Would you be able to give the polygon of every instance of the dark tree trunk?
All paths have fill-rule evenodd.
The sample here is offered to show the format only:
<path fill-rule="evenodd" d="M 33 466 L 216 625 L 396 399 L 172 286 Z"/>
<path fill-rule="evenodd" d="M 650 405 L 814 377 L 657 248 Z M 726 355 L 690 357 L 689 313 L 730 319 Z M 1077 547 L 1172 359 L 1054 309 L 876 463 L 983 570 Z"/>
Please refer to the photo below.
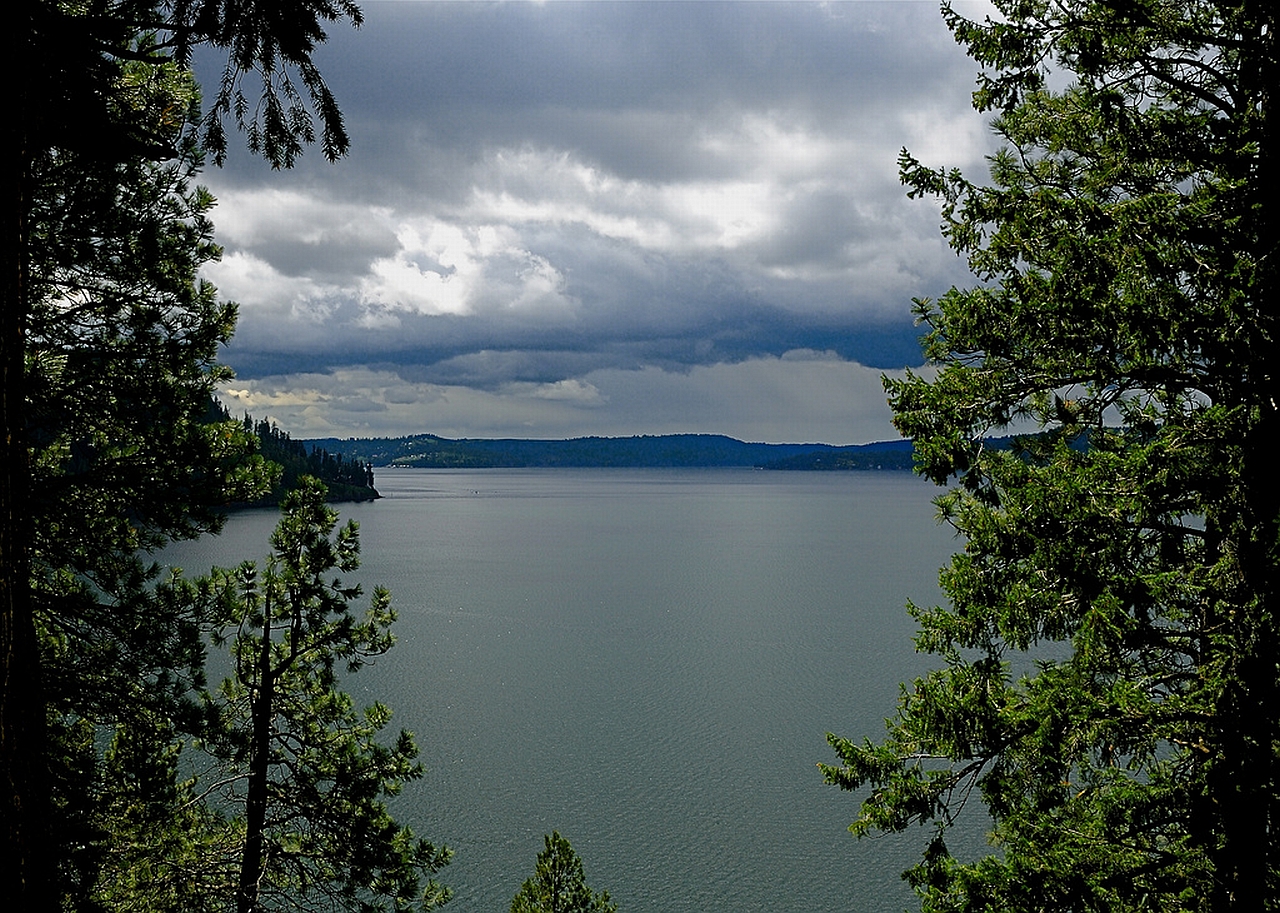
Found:
<path fill-rule="evenodd" d="M 272 666 L 271 594 L 268 590 L 265 597 L 263 630 L 258 661 L 257 685 L 250 693 L 251 742 L 246 807 L 246 834 L 239 877 L 237 900 L 237 913 L 251 913 L 258 909 L 259 889 L 264 867 L 265 848 L 264 839 L 268 794 L 268 778 L 273 707 L 274 673 Z"/>
<path fill-rule="evenodd" d="M 0 168 L 0 194 L 3 198 L 3 225 L 0 246 L 3 292 L 0 319 L 0 605 L 0 819 L 4 842 L 0 849 L 0 894 L 11 908 L 35 911 L 56 909 L 55 858 L 49 839 L 50 806 L 46 759 L 45 715 L 38 650 L 30 594 L 29 512 L 26 500 L 31 480 L 25 430 L 25 319 L 27 312 L 27 226 L 30 137 L 26 128 L 31 103 L 26 72 L 33 29 L 31 4 L 21 4 L 11 14 L 4 51 L 5 84 L 16 97 L 15 128 L 5 140 L 4 160 Z"/>
<path fill-rule="evenodd" d="M 1234 629 L 1228 643 L 1236 649 L 1224 665 L 1229 674 L 1215 728 L 1221 755 L 1210 775 L 1210 798 L 1217 809 L 1221 840 L 1215 846 L 1218 895 L 1213 904 L 1214 910 L 1253 910 L 1276 898 L 1272 872 L 1277 868 L 1277 830 L 1280 826 L 1280 764 L 1276 746 L 1280 744 L 1280 686 L 1276 657 L 1280 656 L 1280 489 L 1274 449 L 1280 437 L 1280 390 L 1274 351 L 1280 329 L 1277 277 L 1277 228 L 1274 206 L 1277 181 L 1275 89 L 1280 78 L 1275 31 L 1277 18 L 1271 0 L 1245 2 L 1239 114 L 1251 152 L 1240 177 L 1247 187 L 1239 215 L 1248 227 L 1254 273 L 1251 277 L 1251 336 L 1241 373 L 1245 387 L 1242 404 L 1250 411 L 1249 432 L 1241 443 L 1239 510 L 1233 535 L 1239 563 L 1240 604 L 1234 606 L 1236 617 L 1225 622 Z"/>

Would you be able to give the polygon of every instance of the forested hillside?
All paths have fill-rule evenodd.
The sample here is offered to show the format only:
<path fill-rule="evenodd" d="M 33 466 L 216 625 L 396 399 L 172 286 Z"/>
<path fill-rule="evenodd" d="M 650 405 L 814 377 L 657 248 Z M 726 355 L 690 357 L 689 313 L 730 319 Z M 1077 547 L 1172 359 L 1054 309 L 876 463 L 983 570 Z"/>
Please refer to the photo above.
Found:
<path fill-rule="evenodd" d="M 373 500 L 380 497 L 374 485 L 373 466 L 367 462 L 346 457 L 340 452 L 335 454 L 320 446 L 293 439 L 273 422 L 255 419 L 246 413 L 241 420 L 246 433 L 257 440 L 259 456 L 281 468 L 279 476 L 268 493 L 250 502 L 244 502 L 251 506 L 272 506 L 280 504 L 287 493 L 297 487 L 300 479 L 309 475 L 320 480 L 328 487 L 328 501 L 362 501 Z M 226 407 L 217 401 L 211 401 L 209 420 L 213 422 L 225 422 L 234 420 Z"/>
<path fill-rule="evenodd" d="M 911 443 L 903 440 L 856 445 L 746 443 L 726 436 L 709 434 L 645 435 L 626 437 L 587 437 L 564 440 L 493 439 L 448 439 L 425 434 L 396 438 L 368 439 L 317 439 L 307 443 L 379 466 L 434 468 L 606 467 L 626 468 L 725 467 L 754 467 L 770 469 L 911 469 Z"/>

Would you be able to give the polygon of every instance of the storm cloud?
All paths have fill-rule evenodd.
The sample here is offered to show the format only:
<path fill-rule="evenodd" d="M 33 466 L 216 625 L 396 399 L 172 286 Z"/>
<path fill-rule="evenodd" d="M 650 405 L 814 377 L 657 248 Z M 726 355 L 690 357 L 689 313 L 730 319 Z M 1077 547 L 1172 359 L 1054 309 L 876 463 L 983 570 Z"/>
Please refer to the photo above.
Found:
<path fill-rule="evenodd" d="M 937 203 L 907 200 L 896 176 L 898 151 L 979 174 L 993 141 L 969 103 L 975 72 L 931 3 L 493 3 L 373 2 L 359 30 L 336 26 L 317 57 L 347 119 L 353 152 L 336 165 L 312 151 L 291 171 L 275 173 L 243 152 L 203 176 L 220 201 L 213 215 L 225 256 L 206 273 L 240 308 L 240 328 L 224 359 L 239 375 L 222 394 L 229 406 L 276 419 L 295 436 L 372 436 L 425 432 L 466 437 L 715 432 L 752 440 L 855 442 L 893 437 L 879 378 L 920 362 L 910 301 L 972 280 L 939 235 Z"/>

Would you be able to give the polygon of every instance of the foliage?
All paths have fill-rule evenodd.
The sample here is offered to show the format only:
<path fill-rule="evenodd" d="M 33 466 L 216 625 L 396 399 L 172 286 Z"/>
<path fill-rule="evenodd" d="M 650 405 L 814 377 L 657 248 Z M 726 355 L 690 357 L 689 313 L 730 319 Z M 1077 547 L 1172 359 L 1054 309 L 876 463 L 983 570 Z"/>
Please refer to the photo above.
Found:
<path fill-rule="evenodd" d="M 223 0 L 107 0 L 91 3 L 68 0 L 33 0 L 14 23 L 14 46 L 45 52 L 22 60 L 25 70 L 22 129 L 38 149 L 97 151 L 100 158 L 164 160 L 174 153 L 167 108 L 137 105 L 136 98 L 150 99 L 147 82 L 120 83 L 117 71 L 122 64 L 141 63 L 151 73 L 167 68 L 190 73 L 194 51 L 202 47 L 225 57 L 217 83 L 209 93 L 209 108 L 200 118 L 200 144 L 222 165 L 228 149 L 224 122 L 229 117 L 246 136 L 249 148 L 276 167 L 291 167 L 307 145 L 318 142 L 329 161 L 345 155 L 350 143 L 336 101 L 311 57 L 326 37 L 325 24 L 346 20 L 357 26 L 362 23 L 362 12 L 352 0 L 297 0 L 291 3 L 228 4 Z M 46 53 L 52 46 L 63 50 L 57 55 Z"/>
<path fill-rule="evenodd" d="M 94 810 L 95 766 L 111 762 L 91 750 L 82 733 L 151 726 L 139 718 L 158 717 L 182 721 L 194 711 L 186 694 L 200 679 L 203 656 L 199 616 L 153 591 L 156 569 L 146 554 L 165 542 L 218 529 L 226 500 L 255 498 L 270 482 L 268 470 L 237 422 L 206 424 L 203 407 L 223 372 L 214 359 L 234 326 L 235 306 L 218 301 L 214 288 L 198 279 L 199 268 L 218 255 L 207 214 L 213 199 L 193 182 L 201 160 L 190 142 L 173 163 L 101 161 L 53 149 L 33 163 L 32 228 L 43 239 L 28 267 L 32 298 L 24 351 L 29 476 L 25 502 L 31 520 L 28 599 L 38 637 L 51 778 L 46 784 L 56 808 L 54 835 L 68 904 L 79 905 L 92 890 L 92 864 L 111 825 L 110 800 Z M 177 104 L 194 97 L 190 81 L 170 73 L 164 92 Z"/>
<path fill-rule="evenodd" d="M 372 500 L 380 497 L 375 487 L 372 464 L 356 459 L 346 459 L 342 453 L 333 454 L 323 447 L 294 440 L 289 434 L 273 422 L 253 419 L 247 412 L 241 422 L 244 433 L 257 440 L 257 456 L 279 468 L 279 475 L 269 492 L 248 503 L 254 506 L 278 506 L 289 492 L 295 488 L 304 476 L 315 477 L 325 484 L 330 502 Z M 227 408 L 215 400 L 210 400 L 207 420 L 214 423 L 228 422 L 232 420 Z"/>
<path fill-rule="evenodd" d="M 1279 905 L 1275 833 L 1280 820 L 1280 706 L 1277 677 L 1280 510 L 1272 452 L 1277 435 L 1276 330 L 1275 121 L 1276 17 L 1269 3 L 1150 0 L 996 0 L 1003 19 L 975 24 L 944 8 L 950 27 L 984 69 L 974 103 L 990 112 L 1005 147 L 991 158 L 991 185 L 981 187 L 954 170 L 926 168 L 904 152 L 900 168 L 911 194 L 941 198 L 944 233 L 980 282 L 916 304 L 934 376 L 886 382 L 898 429 L 915 442 L 917 470 L 940 484 L 956 483 L 938 502 L 941 515 L 965 537 L 965 548 L 940 575 L 949 607 L 911 608 L 920 625 L 917 646 L 940 657 L 941 667 L 905 690 L 882 744 L 830 737 L 840 763 L 823 767 L 829 782 L 865 793 L 854 834 L 928 824 L 934 831 L 920 864 L 906 874 L 928 910 L 1269 910 Z M 995 854 L 970 861 L 952 856 L 948 831 L 970 798 L 989 813 Z M 983 446 L 988 434 L 1025 432 L 1010 451 Z"/>
<path fill-rule="evenodd" d="M 524 882 L 512 901 L 511 913 L 615 913 L 617 906 L 610 902 L 608 891 L 594 894 L 586 883 L 582 860 L 572 848 L 569 842 L 557 832 L 544 836 L 544 850 L 538 853 L 534 876 Z"/>
<path fill-rule="evenodd" d="M 31 542 L 38 592 L 71 573 L 82 592 L 114 593 L 135 571 L 136 552 L 219 528 L 220 516 L 215 509 L 229 497 L 252 496 L 268 482 L 261 460 L 249 458 L 250 440 L 233 421 L 206 422 L 204 407 L 215 384 L 228 375 L 215 358 L 234 330 L 235 306 L 218 300 L 215 288 L 197 277 L 200 267 L 219 256 L 207 215 L 214 202 L 206 190 L 191 184 L 200 166 L 199 152 L 189 142 L 174 163 L 103 163 L 72 154 L 49 152 L 34 164 L 37 190 L 32 207 L 32 229 L 47 241 L 29 263 L 32 300 L 25 342 L 25 375 L 31 468 L 28 506 L 35 518 Z M 48 624 L 66 623 L 61 605 Z"/>
<path fill-rule="evenodd" d="M 447 898 L 447 893 L 428 877 L 448 861 L 449 851 L 435 847 L 392 819 L 385 800 L 421 774 L 412 737 L 402 730 L 390 746 L 376 740 L 390 719 L 390 711 L 380 702 L 360 711 L 338 685 L 339 666 L 351 674 L 392 647 L 390 595 L 379 587 L 363 617 L 356 618 L 348 604 L 360 595 L 360 586 L 346 584 L 332 572 L 351 572 L 358 564 L 358 535 L 354 520 L 337 529 L 337 513 L 325 504 L 326 488 L 316 479 L 305 479 L 284 501 L 281 520 L 272 537 L 272 556 L 261 571 L 252 563 L 216 573 L 202 584 L 224 620 L 219 641 L 229 636 L 233 673 L 208 700 L 217 723 L 201 743 L 216 762 L 211 776 L 221 809 L 244 809 L 236 815 L 238 875 L 234 892 L 239 911 L 308 908 L 323 899 L 323 905 L 356 910 L 431 908 Z"/>
<path fill-rule="evenodd" d="M 374 486 L 373 465 L 357 460 L 348 460 L 340 453 L 335 455 L 320 447 L 293 440 L 287 432 L 264 420 L 255 422 L 247 414 L 243 423 L 247 433 L 252 428 L 263 456 L 282 467 L 282 478 L 270 496 L 276 503 L 305 476 L 317 477 L 327 485 L 329 500 L 373 500 L 379 496 Z"/>
<path fill-rule="evenodd" d="M 230 116 L 247 138 L 249 149 L 277 167 L 290 168 L 306 146 L 316 142 L 315 121 L 320 121 L 320 150 L 332 162 L 348 152 L 349 142 L 338 105 L 312 58 L 318 44 L 326 41 L 325 23 L 347 20 L 358 27 L 364 18 L 355 0 L 295 0 L 287 5 L 265 4 L 230 7 L 222 0 L 175 0 L 165 28 L 175 60 L 186 66 L 193 48 L 201 44 L 225 52 L 225 62 L 203 125 L 202 141 L 218 165 L 223 163 L 227 149 L 223 119 Z M 257 74 L 259 91 L 256 103 L 245 93 L 243 76 L 250 72 Z"/>
<path fill-rule="evenodd" d="M 182 756 L 182 740 L 170 721 L 156 715 L 140 715 L 117 727 L 108 745 L 96 784 L 102 819 L 109 824 L 92 845 L 97 855 L 87 873 L 89 898 L 74 905 L 86 909 L 125 910 L 142 913 L 223 913 L 234 896 L 235 874 L 234 860 L 242 829 L 206 801 L 197 789 L 197 781 L 183 774 L 191 762 Z"/>
<path fill-rule="evenodd" d="M 4 65 L 13 103 L 0 183 L 3 212 L 0 246 L 0 681 L 0 879 L 9 902 L 28 910 L 88 905 L 110 826 L 104 811 L 117 801 L 102 771 L 129 755 L 100 751 L 113 730 L 136 733 L 185 723 L 181 693 L 199 675 L 200 645 L 186 604 L 168 603 L 149 588 L 153 572 L 134 552 L 217 526 L 211 506 L 255 495 L 264 482 L 261 462 L 245 461 L 248 442 L 238 425 L 203 426 L 203 404 L 219 374 L 213 355 L 231 332 L 235 311 L 197 278 L 198 267 L 216 254 L 206 215 L 212 199 L 190 183 L 199 165 L 193 119 L 220 159 L 225 151 L 221 121 L 231 115 L 274 166 L 288 165 L 315 136 L 314 117 L 322 123 L 324 154 L 338 157 L 348 146 L 340 116 L 309 58 L 326 22 L 360 17 L 347 0 L 229 5 L 213 0 L 75 2 L 35 0 L 17 5 L 5 33 Z M 227 48 L 229 58 L 211 110 L 200 116 L 189 60 L 195 46 Z M 262 77 L 257 106 L 241 89 L 246 71 Z M 311 107 L 289 80 L 297 72 Z"/>

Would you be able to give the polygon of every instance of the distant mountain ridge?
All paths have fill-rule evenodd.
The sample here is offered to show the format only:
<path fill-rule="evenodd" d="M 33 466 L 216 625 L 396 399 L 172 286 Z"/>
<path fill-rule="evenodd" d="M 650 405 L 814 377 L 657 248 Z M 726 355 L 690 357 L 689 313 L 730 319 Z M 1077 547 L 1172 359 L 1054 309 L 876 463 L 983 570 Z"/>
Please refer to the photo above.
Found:
<path fill-rule="evenodd" d="M 515 439 L 447 439 L 429 433 L 395 438 L 308 439 L 306 444 L 380 467 L 451 468 L 615 467 L 619 468 L 734 467 L 804 470 L 911 470 L 913 448 L 909 441 L 898 440 L 855 445 L 747 443 L 724 435 L 704 434 L 645 435 L 626 437 L 585 437 L 561 440 Z"/>

